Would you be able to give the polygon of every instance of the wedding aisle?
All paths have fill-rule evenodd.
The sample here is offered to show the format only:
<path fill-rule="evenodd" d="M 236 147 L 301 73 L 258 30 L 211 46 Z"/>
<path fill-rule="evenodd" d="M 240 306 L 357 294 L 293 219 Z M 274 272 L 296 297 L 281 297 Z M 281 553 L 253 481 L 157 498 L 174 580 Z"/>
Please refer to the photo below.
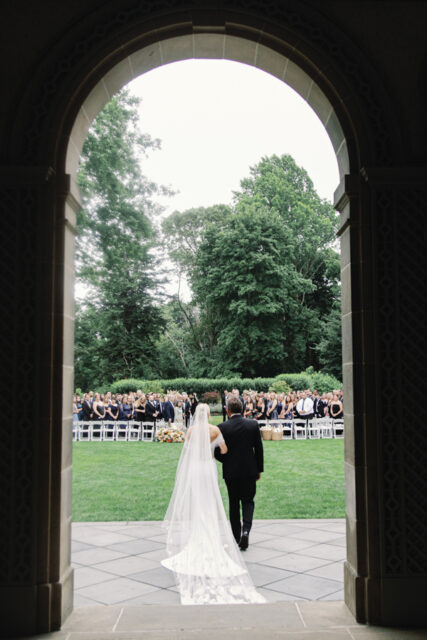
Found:
<path fill-rule="evenodd" d="M 160 566 L 160 560 L 165 557 L 165 534 L 159 522 L 99 522 L 95 523 L 73 523 L 73 535 L 72 560 L 74 568 L 75 589 L 74 608 L 112 605 L 129 606 L 148 604 L 179 605 L 180 601 L 172 573 Z M 341 519 L 319 520 L 255 520 L 250 539 L 250 547 L 244 554 L 245 561 L 257 589 L 269 602 L 292 601 L 343 601 L 343 563 L 345 556 L 345 521 Z"/>

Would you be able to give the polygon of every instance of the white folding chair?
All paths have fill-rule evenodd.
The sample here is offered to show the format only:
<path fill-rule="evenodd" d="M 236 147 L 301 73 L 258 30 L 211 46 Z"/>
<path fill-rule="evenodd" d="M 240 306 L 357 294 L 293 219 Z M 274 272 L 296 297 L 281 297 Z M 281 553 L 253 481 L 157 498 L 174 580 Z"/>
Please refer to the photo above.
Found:
<path fill-rule="evenodd" d="M 102 439 L 105 441 L 109 440 L 114 442 L 115 438 L 116 424 L 112 421 L 104 421 L 103 423 L 102 434 Z"/>
<path fill-rule="evenodd" d="M 313 419 L 308 421 L 308 437 L 311 439 L 320 439 L 321 435 L 321 431 L 320 426 L 318 423 L 316 419 Z"/>
<path fill-rule="evenodd" d="M 91 425 L 91 421 L 81 421 L 78 425 L 78 440 L 81 441 L 85 441 L 83 440 L 89 441 L 91 433 L 90 429 Z"/>
<path fill-rule="evenodd" d="M 324 418 L 326 417 L 322 418 L 317 418 L 317 422 L 320 428 L 320 432 L 322 440 L 323 439 L 329 439 L 333 437 L 332 423 L 330 418 Z"/>
<path fill-rule="evenodd" d="M 128 421 L 120 421 L 116 423 L 115 436 L 115 440 L 117 441 L 121 440 L 123 441 L 127 441 L 128 439 L 128 432 L 129 426 Z"/>
<path fill-rule="evenodd" d="M 333 427 L 332 425 L 333 433 L 333 437 L 336 438 L 344 438 L 344 420 L 340 419 L 336 420 L 333 420 Z"/>
<path fill-rule="evenodd" d="M 301 420 L 298 419 L 294 420 L 294 435 L 295 439 L 307 439 L 307 424 L 306 420 Z"/>
<path fill-rule="evenodd" d="M 142 423 L 134 421 L 130 421 L 128 422 L 127 431 L 127 437 L 128 441 L 139 441 L 140 439 L 141 429 L 141 425 Z"/>
<path fill-rule="evenodd" d="M 293 421 L 291 420 L 284 420 L 286 421 L 282 421 L 283 433 L 283 438 L 284 440 L 293 439 Z"/>
<path fill-rule="evenodd" d="M 91 421 L 90 426 L 90 440 L 93 441 L 102 441 L 103 431 L 103 422 L 104 421 L 101 420 L 97 421 Z"/>
<path fill-rule="evenodd" d="M 153 441 L 155 432 L 155 427 L 154 423 L 147 422 L 143 422 L 142 424 L 141 422 L 141 440 L 144 441 Z"/>

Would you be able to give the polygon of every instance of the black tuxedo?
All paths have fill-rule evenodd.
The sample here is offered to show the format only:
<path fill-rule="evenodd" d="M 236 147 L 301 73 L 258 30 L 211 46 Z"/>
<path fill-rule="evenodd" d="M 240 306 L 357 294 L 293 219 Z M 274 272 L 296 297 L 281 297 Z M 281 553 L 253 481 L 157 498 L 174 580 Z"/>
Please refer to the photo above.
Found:
<path fill-rule="evenodd" d="M 235 539 L 239 543 L 242 531 L 249 533 L 251 528 L 254 510 L 254 499 L 256 491 L 256 481 L 263 469 L 263 446 L 259 427 L 256 421 L 244 418 L 240 415 L 234 415 L 226 422 L 218 425 L 222 433 L 228 449 L 227 454 L 221 454 L 219 448 L 215 448 L 215 457 L 223 464 L 223 477 L 227 487 L 229 499 L 229 510 L 230 522 Z M 242 509 L 243 530 L 240 515 L 240 504 Z"/>

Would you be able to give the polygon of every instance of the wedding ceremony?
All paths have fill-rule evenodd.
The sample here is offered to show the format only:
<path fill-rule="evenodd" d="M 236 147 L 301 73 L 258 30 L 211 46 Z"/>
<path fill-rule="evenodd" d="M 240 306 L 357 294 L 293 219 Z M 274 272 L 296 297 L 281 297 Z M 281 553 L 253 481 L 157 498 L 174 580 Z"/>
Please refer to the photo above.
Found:
<path fill-rule="evenodd" d="M 4 55 L 0 171 L 2 217 L 6 231 L 1 270 L 6 299 L 2 348 L 5 394 L 20 401 L 0 440 L 0 637 L 70 640 L 158 640 L 286 638 L 290 640 L 410 640 L 426 637 L 427 552 L 425 429 L 400 390 L 419 387 L 425 338 L 423 221 L 426 184 L 424 92 L 426 6 L 416 0 L 225 2 L 203 1 L 77 0 L 67 4 L 44 0 L 28 4 L 5 2 L 2 16 Z"/>

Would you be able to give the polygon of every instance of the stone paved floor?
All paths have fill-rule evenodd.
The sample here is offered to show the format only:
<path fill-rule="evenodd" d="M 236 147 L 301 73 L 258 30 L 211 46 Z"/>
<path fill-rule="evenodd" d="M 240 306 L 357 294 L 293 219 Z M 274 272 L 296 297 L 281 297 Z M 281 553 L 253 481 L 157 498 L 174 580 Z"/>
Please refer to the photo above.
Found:
<path fill-rule="evenodd" d="M 116 605 L 169 604 L 180 604 L 173 574 L 160 565 L 160 559 L 165 557 L 165 533 L 158 522 L 111 522 L 107 523 L 73 523 L 73 537 L 72 560 L 75 570 L 75 607 Z M 289 601 L 309 601 L 316 600 L 343 601 L 343 563 L 345 556 L 345 520 L 331 520 L 259 520 L 254 522 L 250 538 L 250 547 L 244 554 L 248 569 L 258 590 L 268 602 Z"/>

